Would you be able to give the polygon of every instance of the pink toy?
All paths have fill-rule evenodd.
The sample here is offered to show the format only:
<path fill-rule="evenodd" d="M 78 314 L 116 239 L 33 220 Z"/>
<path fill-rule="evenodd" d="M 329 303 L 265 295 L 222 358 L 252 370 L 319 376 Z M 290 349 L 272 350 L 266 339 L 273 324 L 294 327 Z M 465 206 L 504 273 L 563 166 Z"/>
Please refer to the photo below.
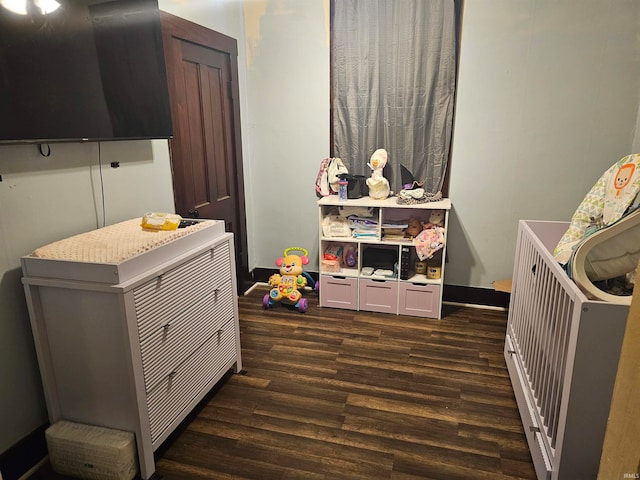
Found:
<path fill-rule="evenodd" d="M 444 231 L 443 227 L 434 226 L 434 227 L 426 229 L 421 232 L 414 238 L 413 242 L 415 246 L 417 255 L 420 260 L 430 259 L 434 253 L 443 248 L 445 243 Z"/>

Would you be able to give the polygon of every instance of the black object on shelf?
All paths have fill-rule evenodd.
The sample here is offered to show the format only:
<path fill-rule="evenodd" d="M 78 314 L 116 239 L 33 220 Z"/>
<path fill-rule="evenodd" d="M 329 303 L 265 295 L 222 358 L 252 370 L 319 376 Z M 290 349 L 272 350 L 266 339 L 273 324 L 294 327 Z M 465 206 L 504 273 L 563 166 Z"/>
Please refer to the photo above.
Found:
<path fill-rule="evenodd" d="M 374 247 L 369 247 L 364 249 L 363 255 L 362 266 L 371 267 L 375 269 L 379 269 L 394 270 L 394 266 L 397 261 L 397 251 L 394 249 Z"/>
<path fill-rule="evenodd" d="M 337 175 L 341 180 L 345 180 L 348 182 L 347 187 L 347 199 L 357 199 L 365 196 L 366 189 L 365 176 L 363 175 L 354 175 L 346 173 Z"/>
<path fill-rule="evenodd" d="M 401 249 L 400 273 L 400 278 L 403 280 L 408 280 L 409 276 L 411 250 L 411 246 L 402 246 Z"/>

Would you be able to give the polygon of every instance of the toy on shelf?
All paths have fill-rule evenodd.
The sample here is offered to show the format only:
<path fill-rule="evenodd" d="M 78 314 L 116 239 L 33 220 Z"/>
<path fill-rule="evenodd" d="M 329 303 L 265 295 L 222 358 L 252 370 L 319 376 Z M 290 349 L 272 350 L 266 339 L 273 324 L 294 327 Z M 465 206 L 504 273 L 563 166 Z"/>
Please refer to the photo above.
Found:
<path fill-rule="evenodd" d="M 338 244 L 333 244 L 328 246 L 325 250 L 323 254 L 323 258 L 321 259 L 322 271 L 331 272 L 336 273 L 341 271 L 342 264 L 343 250 L 343 246 Z"/>
<path fill-rule="evenodd" d="M 269 293 L 263 297 L 263 306 L 266 310 L 278 302 L 292 306 L 302 313 L 308 311 L 308 300 L 302 296 L 302 292 L 309 284 L 316 291 L 318 286 L 307 272 L 304 271 L 304 266 L 309 262 L 307 249 L 299 247 L 291 247 L 284 250 L 284 256 L 276 260 L 276 264 L 279 268 L 280 273 L 271 275 L 268 282 L 272 288 Z M 298 252 L 303 255 L 293 254 L 290 252 Z"/>
<path fill-rule="evenodd" d="M 356 266 L 357 262 L 357 252 L 354 245 L 350 244 L 345 246 L 343 256 L 343 262 L 347 267 L 352 268 Z"/>
<path fill-rule="evenodd" d="M 355 246 L 352 244 L 341 245 L 343 244 L 330 244 L 325 248 L 321 262 L 321 268 L 322 272 L 340 273 L 343 267 L 354 268 L 357 264 L 357 252 Z"/>
<path fill-rule="evenodd" d="M 410 217 L 408 221 L 408 225 L 404 231 L 404 236 L 408 238 L 413 238 L 417 236 L 423 229 L 423 224 L 418 217 Z"/>
<path fill-rule="evenodd" d="M 444 210 L 432 210 L 430 214 L 429 221 L 423 225 L 423 229 L 429 229 L 439 227 L 444 227 Z"/>
<path fill-rule="evenodd" d="M 440 191 L 434 194 L 427 192 L 424 187 L 425 181 L 420 182 L 415 179 L 413 175 L 404 165 L 400 165 L 401 174 L 402 188 L 398 194 L 397 203 L 403 205 L 410 205 L 438 201 L 442 199 L 442 194 Z"/>
<path fill-rule="evenodd" d="M 384 149 L 377 149 L 370 158 L 368 165 L 372 170 L 371 177 L 366 180 L 366 183 L 369 188 L 369 196 L 371 199 L 384 200 L 390 195 L 390 189 L 388 180 L 383 175 L 383 170 L 387 162 L 387 151 Z"/>
<path fill-rule="evenodd" d="M 430 259 L 434 253 L 444 247 L 445 240 L 444 231 L 444 210 L 433 210 L 430 215 L 429 221 L 423 225 L 423 230 L 412 239 L 415 246 L 417 255 L 420 260 Z"/>

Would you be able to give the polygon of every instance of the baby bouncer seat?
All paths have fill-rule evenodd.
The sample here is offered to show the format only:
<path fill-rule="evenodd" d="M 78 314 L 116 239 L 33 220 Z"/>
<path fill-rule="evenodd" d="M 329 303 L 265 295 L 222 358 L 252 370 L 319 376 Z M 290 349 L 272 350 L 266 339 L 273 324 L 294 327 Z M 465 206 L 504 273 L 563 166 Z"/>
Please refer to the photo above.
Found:
<path fill-rule="evenodd" d="M 630 305 L 632 295 L 620 295 L 611 293 L 600 287 L 603 281 L 615 279 L 634 273 L 640 258 L 640 210 L 637 205 L 640 201 L 640 154 L 633 154 L 622 158 L 606 171 L 585 197 L 573 216 L 569 227 L 554 250 L 554 258 L 566 268 L 567 272 L 581 290 L 590 298 L 619 304 Z"/>

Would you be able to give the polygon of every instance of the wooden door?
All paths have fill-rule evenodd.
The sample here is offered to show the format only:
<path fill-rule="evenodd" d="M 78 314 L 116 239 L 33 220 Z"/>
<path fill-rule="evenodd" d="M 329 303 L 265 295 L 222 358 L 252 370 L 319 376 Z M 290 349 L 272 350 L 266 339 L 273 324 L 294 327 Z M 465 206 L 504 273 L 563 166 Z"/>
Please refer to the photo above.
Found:
<path fill-rule="evenodd" d="M 248 268 L 240 125 L 237 62 L 237 40 L 162 11 L 161 16 L 174 135 L 170 143 L 174 193 L 176 212 L 184 217 L 218 219 L 225 220 L 226 230 L 234 233 L 239 293 L 243 293 L 251 284 Z"/>

